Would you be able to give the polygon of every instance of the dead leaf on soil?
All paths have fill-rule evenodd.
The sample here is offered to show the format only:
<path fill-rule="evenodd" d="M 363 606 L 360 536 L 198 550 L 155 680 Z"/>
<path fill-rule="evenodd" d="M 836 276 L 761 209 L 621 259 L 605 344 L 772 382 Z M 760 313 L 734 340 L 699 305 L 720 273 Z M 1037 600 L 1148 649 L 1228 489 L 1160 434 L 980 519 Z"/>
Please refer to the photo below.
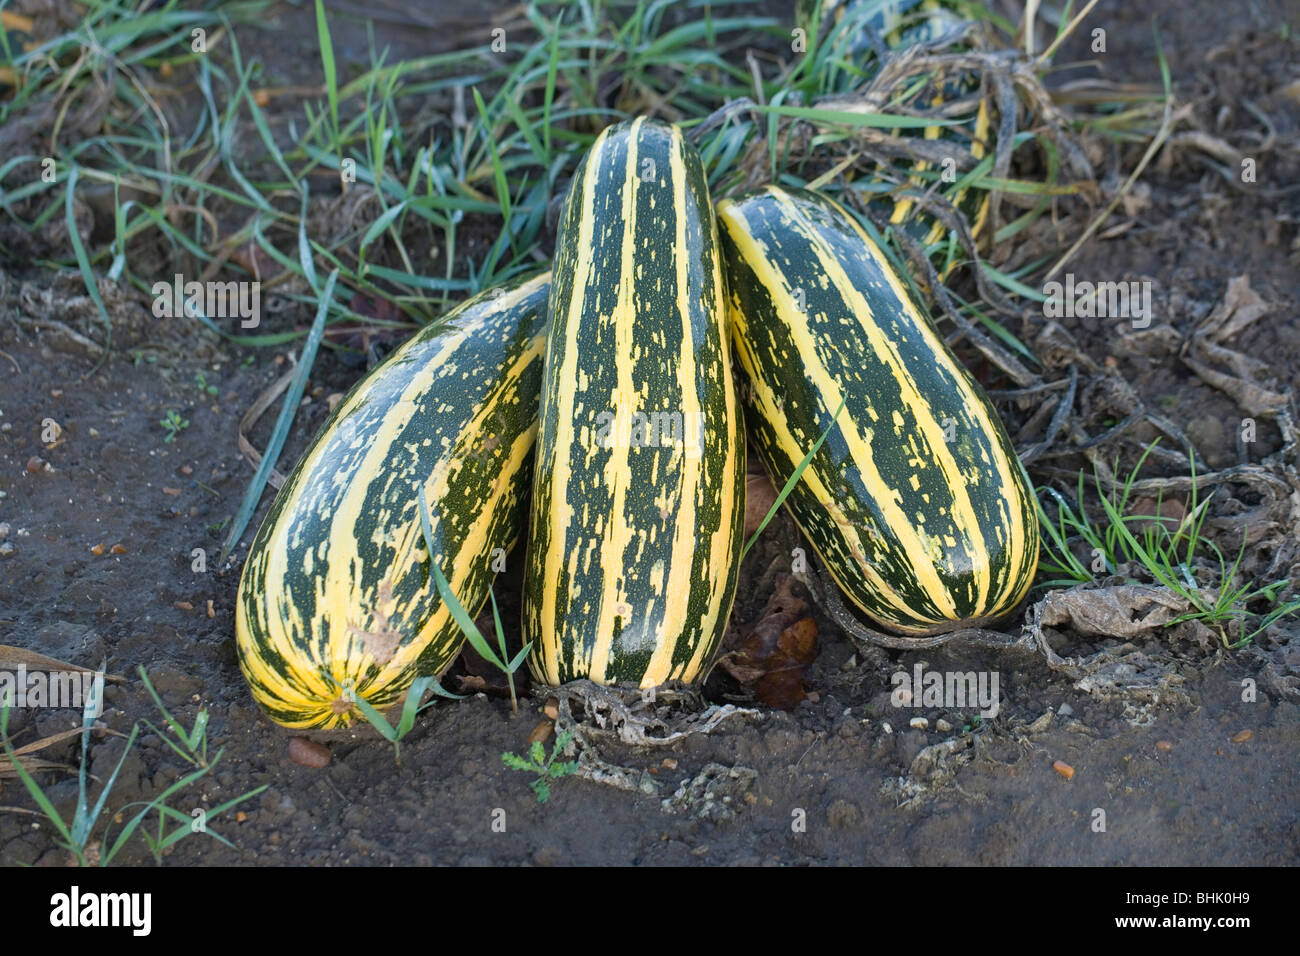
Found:
<path fill-rule="evenodd" d="M 406 317 L 398 307 L 389 299 L 357 292 L 352 298 L 348 307 L 355 313 L 360 316 L 394 322 L 406 321 Z M 361 329 L 363 336 L 369 330 Z"/>
<path fill-rule="evenodd" d="M 261 393 L 241 418 L 237 430 L 237 444 L 241 453 L 255 470 L 260 464 L 263 456 L 246 437 L 247 433 L 279 396 L 289 385 L 296 373 L 296 364 L 292 364 L 280 377 Z M 273 467 L 267 479 L 268 483 L 278 490 L 282 487 L 286 479 L 285 474 Z"/>
<path fill-rule="evenodd" d="M 1200 330 L 1217 342 L 1225 342 L 1272 310 L 1274 306 L 1263 299 L 1251 286 L 1248 273 L 1228 280 L 1227 290 L 1222 300 L 1201 323 Z"/>
<path fill-rule="evenodd" d="M 705 706 L 698 687 L 670 683 L 656 688 L 643 689 L 598 685 L 584 679 L 547 689 L 559 702 L 557 729 L 573 731 L 579 750 L 590 750 L 595 737 L 610 737 L 622 744 L 636 746 L 668 746 L 693 734 L 708 734 L 725 721 L 736 716 L 757 716 L 757 711 L 728 704 Z"/>
<path fill-rule="evenodd" d="M 1230 396 L 1243 409 L 1253 416 L 1275 416 L 1288 406 L 1291 396 L 1289 391 L 1280 392 L 1260 384 L 1260 379 L 1272 377 L 1268 364 L 1221 345 L 1235 336 L 1273 309 L 1250 286 L 1248 274 L 1230 279 L 1223 299 L 1190 335 L 1182 350 L 1181 360 L 1202 380 Z"/>
<path fill-rule="evenodd" d="M 461 693 L 484 693 L 490 696 L 508 699 L 511 695 L 509 681 L 505 673 L 483 658 L 467 640 L 462 646 L 459 659 L 467 674 L 455 674 Z M 491 610 L 487 609 L 476 619 L 475 624 L 495 650 L 496 638 L 495 622 Z M 526 669 L 522 667 L 515 675 L 516 693 L 525 693 L 531 681 Z M 517 652 L 517 648 L 510 648 L 512 654 Z"/>
<path fill-rule="evenodd" d="M 767 706 L 787 710 L 793 710 L 804 698 L 803 675 L 816 654 L 817 624 L 807 613 L 808 605 L 790 591 L 794 580 L 789 574 L 777 578 L 776 588 L 758 621 L 746 637 L 719 661 L 719 666 L 740 683 L 752 689 L 757 700 Z"/>
<path fill-rule="evenodd" d="M 250 240 L 248 243 L 241 245 L 231 252 L 229 257 L 230 261 L 242 267 L 257 280 L 266 283 L 273 277 L 283 271 L 272 256 L 256 242 Z"/>
<path fill-rule="evenodd" d="M 1187 601 L 1166 588 L 1146 585 L 1122 585 L 1113 587 L 1071 589 L 1051 592 L 1044 598 L 1039 623 L 1052 627 L 1067 626 L 1078 634 L 1119 638 L 1131 638 L 1144 635 L 1164 625 L 1189 609 Z"/>
<path fill-rule="evenodd" d="M 58 732 L 14 749 L 14 756 L 18 758 L 23 768 L 30 773 L 47 770 L 64 770 L 71 771 L 76 768 L 29 755 L 83 733 L 83 727 L 76 727 L 64 731 Z M 18 776 L 11 762 L 0 763 L 0 776 Z M 105 727 L 102 723 L 97 723 L 94 729 L 126 739 L 126 735 Z"/>
<path fill-rule="evenodd" d="M 1186 601 L 1170 590 L 1150 585 L 1093 586 L 1052 592 L 1030 607 L 1022 629 L 1051 668 L 1072 678 L 1075 688 L 1103 698 L 1115 696 L 1127 701 L 1179 698 L 1190 662 L 1164 650 L 1168 638 L 1179 634 L 1180 630 L 1161 636 L 1167 622 L 1192 609 Z M 1085 636 L 1116 639 L 1090 655 L 1079 657 L 1063 657 L 1054 650 L 1045 631 L 1054 627 Z M 1131 641 L 1142 637 L 1159 639 L 1159 646 L 1144 650 Z"/>
<path fill-rule="evenodd" d="M 84 673 L 95 673 L 94 669 L 64 662 L 24 648 L 7 645 L 0 645 L 0 670 L 12 671 L 21 666 L 30 671 L 72 671 Z M 104 680 L 119 683 L 125 679 L 115 675 L 104 674 Z"/>
<path fill-rule="evenodd" d="M 756 459 L 751 456 L 748 460 L 746 479 L 746 500 L 744 526 L 744 536 L 747 541 L 758 529 L 776 499 L 776 490 Z"/>
<path fill-rule="evenodd" d="M 71 766 L 33 757 L 18 758 L 24 770 L 31 774 L 39 772 L 60 770 L 70 772 L 75 772 L 76 768 Z M 7 760 L 0 766 L 0 778 L 11 777 L 18 777 L 17 772 L 12 763 Z"/>

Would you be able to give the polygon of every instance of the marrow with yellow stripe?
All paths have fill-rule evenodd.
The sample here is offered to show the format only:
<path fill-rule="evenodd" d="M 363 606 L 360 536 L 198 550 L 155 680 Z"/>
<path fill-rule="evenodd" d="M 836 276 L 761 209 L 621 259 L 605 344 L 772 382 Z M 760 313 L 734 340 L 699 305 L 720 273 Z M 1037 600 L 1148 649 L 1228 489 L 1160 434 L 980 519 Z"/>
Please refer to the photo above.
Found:
<path fill-rule="evenodd" d="M 877 42 L 892 51 L 951 38 L 958 48 L 980 46 L 979 33 L 971 34 L 968 29 L 976 26 L 963 3 L 950 0 L 798 0 L 795 19 L 811 36 L 838 45 L 847 43 L 847 51 L 858 67 L 871 74 L 877 68 L 870 63 Z M 988 191 L 964 185 L 958 187 L 947 185 L 963 178 L 967 171 L 952 165 L 937 169 L 929 160 L 919 159 L 899 168 L 914 171 L 902 188 L 913 194 L 934 188 L 937 173 L 939 193 L 966 216 L 973 238 L 979 239 L 986 226 L 990 204 Z M 979 161 L 989 153 L 992 131 L 992 117 L 987 100 L 981 97 L 966 115 L 948 115 L 960 125 L 923 127 L 921 134 L 925 140 L 950 142 Z M 909 195 L 891 193 L 871 205 L 892 224 L 928 248 L 948 237 L 948 227 Z M 914 106 L 934 109 L 964 97 L 979 97 L 979 77 L 971 72 L 947 77 L 939 90 L 920 93 Z M 882 105 L 854 95 L 841 101 L 832 99 L 819 104 L 838 111 L 878 112 Z M 915 134 L 910 129 L 900 129 L 894 134 L 904 137 Z"/>
<path fill-rule="evenodd" d="M 669 680 L 693 681 L 706 669 L 725 627 L 737 581 L 744 505 L 743 425 L 731 373 L 730 346 L 721 320 L 725 306 L 714 219 L 700 158 L 676 127 L 640 117 L 605 129 L 578 166 L 558 229 L 538 441 L 524 600 L 524 636 L 533 642 L 529 665 L 537 680 L 554 685 L 576 679 L 651 687 Z"/>
<path fill-rule="evenodd" d="M 909 235 L 926 247 L 934 246 L 948 235 L 949 227 L 909 196 L 904 195 L 897 198 L 888 209 L 888 223 L 906 229 Z M 978 241 L 984 232 L 990 207 L 989 192 L 961 185 L 940 194 L 966 216 L 972 238 Z M 976 107 L 970 142 L 964 147 L 977 162 L 986 156 L 991 130 L 990 113 L 986 100 L 981 99 Z M 934 126 L 923 129 L 924 139 L 936 141 L 946 137 L 958 142 L 944 127 Z M 911 192 L 923 192 L 932 185 L 922 176 L 912 175 L 906 187 Z M 938 170 L 940 177 L 955 177 L 954 183 L 963 179 L 966 173 L 954 163 Z M 933 171 L 933 163 L 920 159 L 910 167 L 917 173 Z M 936 97 L 931 105 L 936 107 L 943 104 L 943 97 Z"/>
<path fill-rule="evenodd" d="M 437 324 L 419 332 L 353 388 L 335 410 L 283 486 L 257 534 L 244 567 L 237 598 L 236 632 L 239 663 L 257 701 L 274 721 L 291 728 L 345 727 L 361 716 L 352 701 L 358 696 L 381 709 L 397 702 L 416 676 L 442 673 L 459 649 L 464 638 L 434 586 L 419 513 L 418 492 L 423 487 L 429 507 L 436 560 L 462 604 L 473 613 L 485 600 L 493 570 L 521 531 L 534 444 L 544 351 L 549 274 L 506 284 L 462 303 Z"/>
<path fill-rule="evenodd" d="M 926 635 L 992 619 L 1012 609 L 1029 589 L 1037 564 L 1038 534 L 1031 487 L 1002 424 L 985 395 L 949 349 L 880 250 L 846 211 L 816 192 L 769 187 L 719 204 L 718 217 L 730 288 L 729 319 L 751 438 L 775 484 L 780 488 L 823 432 L 828 436 L 786 501 L 792 514 L 842 590 L 873 620 L 903 634 Z"/>
<path fill-rule="evenodd" d="M 962 12 L 962 3 L 951 0 L 796 0 L 796 23 L 813 39 L 829 38 L 832 31 L 838 29 L 849 32 L 849 50 L 857 55 L 871 52 L 873 37 L 890 49 L 899 49 L 918 44 L 932 44 L 947 36 L 958 34 L 971 20 Z"/>

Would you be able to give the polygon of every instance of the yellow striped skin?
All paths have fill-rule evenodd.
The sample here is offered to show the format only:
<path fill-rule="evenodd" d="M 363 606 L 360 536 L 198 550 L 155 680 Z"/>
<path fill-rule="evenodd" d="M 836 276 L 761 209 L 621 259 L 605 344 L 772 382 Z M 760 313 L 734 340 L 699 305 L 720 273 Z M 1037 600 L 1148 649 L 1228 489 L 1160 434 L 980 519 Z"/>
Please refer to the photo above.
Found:
<path fill-rule="evenodd" d="M 980 388 L 946 346 L 881 252 L 845 210 L 812 191 L 769 188 L 718 204 L 718 217 L 730 288 L 729 320 L 752 442 L 779 488 L 843 406 L 836 423 L 786 503 L 842 590 L 874 621 L 905 634 L 924 635 L 995 617 L 1013 608 L 1029 589 L 1037 564 L 1038 532 L 1030 484 L 999 419 Z"/>
<path fill-rule="evenodd" d="M 722 324 L 724 297 L 714 220 L 700 159 L 675 126 L 638 118 L 603 130 L 577 170 L 558 232 L 534 486 L 524 604 L 524 636 L 535 643 L 528 662 L 537 680 L 553 685 L 577 679 L 651 687 L 669 680 L 693 681 L 704 671 L 726 626 L 738 575 L 744 505 L 743 424 L 731 374 L 730 346 Z"/>
<path fill-rule="evenodd" d="M 418 488 L 425 488 L 438 562 L 458 598 L 472 614 L 487 597 L 495 549 L 510 550 L 522 526 L 544 353 L 549 274 L 515 281 L 471 299 L 405 343 L 350 391 L 323 427 L 279 493 L 257 535 L 244 567 L 237 599 L 236 635 L 240 666 L 258 703 L 274 721 L 291 728 L 345 727 L 362 716 L 347 698 L 354 693 L 380 709 L 396 703 L 416 676 L 442 673 L 465 638 L 436 594 L 419 517 Z"/>
<path fill-rule="evenodd" d="M 940 0 L 820 0 L 820 10 L 818 0 L 796 0 L 796 20 L 813 39 L 839 26 L 847 19 L 849 29 L 854 30 L 849 49 L 852 53 L 862 54 L 871 51 L 870 33 L 874 33 L 888 48 L 898 49 L 922 43 L 932 43 L 958 29 L 967 21 L 959 6 Z"/>
<path fill-rule="evenodd" d="M 822 42 L 829 41 L 834 30 L 851 30 L 847 52 L 859 67 L 869 73 L 874 72 L 872 33 L 890 50 L 899 50 L 918 44 L 931 44 L 945 36 L 960 36 L 960 28 L 968 22 L 968 13 L 960 5 L 944 0 L 821 0 L 819 12 L 817 0 L 798 0 L 797 19 L 813 38 L 825 33 Z M 900 195 L 890 203 L 892 191 L 873 204 L 890 222 L 927 247 L 934 247 L 948 236 L 948 228 L 909 196 Z M 966 215 L 973 239 L 979 240 L 985 228 L 990 206 L 989 191 L 967 187 L 954 191 L 942 182 L 937 188 L 945 193 L 947 200 Z M 992 131 L 991 116 L 986 99 L 981 99 L 973 117 L 956 117 L 969 132 L 968 152 L 978 161 L 987 154 Z M 943 85 L 942 94 L 931 99 L 931 107 L 978 92 L 978 76 L 963 74 Z M 912 175 L 901 188 L 916 194 L 936 187 L 934 180 Z M 930 141 L 948 138 L 958 141 L 954 127 L 924 127 L 922 136 Z M 850 100 L 833 104 L 837 110 L 875 112 L 880 104 Z M 916 159 L 909 167 L 919 172 L 932 169 L 931 162 Z M 896 135 L 912 135 L 912 130 L 900 129 Z M 942 274 L 945 279 L 955 262 Z"/>
<path fill-rule="evenodd" d="M 889 223 L 907 228 L 910 234 L 925 246 L 933 246 L 948 236 L 948 226 L 917 205 L 913 199 L 903 196 L 896 201 L 890 211 Z M 948 196 L 949 201 L 967 216 L 972 239 L 979 240 L 986 225 L 990 204 L 988 191 L 964 187 Z M 986 155 L 991 126 L 987 101 L 981 100 L 977 109 L 969 151 L 975 160 L 981 160 Z M 931 140 L 940 139 L 943 127 L 925 127 L 924 138 Z M 928 184 L 920 177 L 912 177 L 908 185 L 909 189 L 924 191 Z M 919 161 L 912 167 L 918 171 L 929 170 L 929 162 Z M 942 101 L 937 99 L 934 105 L 939 105 Z"/>

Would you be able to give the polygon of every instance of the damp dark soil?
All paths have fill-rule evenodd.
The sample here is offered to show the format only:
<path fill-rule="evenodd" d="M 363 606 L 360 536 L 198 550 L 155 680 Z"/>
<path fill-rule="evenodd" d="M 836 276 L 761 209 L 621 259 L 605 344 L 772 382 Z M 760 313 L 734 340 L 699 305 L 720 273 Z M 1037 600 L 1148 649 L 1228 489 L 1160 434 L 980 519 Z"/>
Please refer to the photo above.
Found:
<path fill-rule="evenodd" d="M 266 719 L 251 700 L 234 659 L 233 597 L 247 542 L 270 501 L 269 491 L 230 567 L 217 567 L 221 525 L 234 514 L 252 472 L 235 444 L 240 415 L 283 372 L 284 355 L 233 347 L 180 320 L 159 320 L 107 280 L 100 284 L 116 327 L 108 363 L 45 318 L 97 339 L 99 320 L 78 275 L 36 271 L 0 275 L 0 640 L 126 678 L 107 687 L 104 726 L 118 732 L 157 714 L 136 673 L 143 664 L 162 699 L 187 724 L 205 706 L 212 747 L 224 750 L 215 773 L 174 802 L 186 814 L 265 785 L 260 795 L 211 825 L 235 845 L 191 837 L 168 851 L 163 864 L 1206 864 L 1259 865 L 1300 863 L 1300 813 L 1296 771 L 1300 742 L 1300 628 L 1281 624 L 1244 650 L 1149 639 L 1140 649 L 1173 662 L 1157 693 L 1131 694 L 1075 680 L 1048 666 L 1042 654 L 955 644 L 926 652 L 858 651 L 821 612 L 804 701 L 788 712 L 751 704 L 709 731 L 651 749 L 599 738 L 603 760 L 632 772 L 634 791 L 575 776 L 553 781 L 550 802 L 538 803 L 525 774 L 503 766 L 502 751 L 525 752 L 542 701 L 528 697 L 515 718 L 504 698 L 480 693 L 427 710 L 403 744 L 400 758 L 368 728 L 324 738 L 330 764 L 319 770 L 289 760 L 289 734 Z M 1233 344 L 1293 388 L 1300 359 L 1296 169 L 1261 158 L 1257 184 L 1235 184 L 1183 152 L 1147 170 L 1130 228 L 1091 241 L 1069 268 L 1079 278 L 1151 280 L 1156 325 L 1171 328 L 1175 346 L 1137 345 L 1102 322 L 1062 322 L 1094 363 L 1117 368 L 1144 402 L 1177 421 L 1215 467 L 1239 461 L 1242 409 L 1180 363 L 1176 343 L 1242 275 L 1273 309 Z M 1284 22 L 1300 27 L 1294 4 L 1163 3 L 1157 18 L 1180 100 L 1210 114 L 1225 137 L 1259 124 L 1241 103 L 1249 100 L 1294 140 L 1300 119 L 1292 45 L 1277 35 Z M 975 721 L 973 707 L 894 707 L 891 674 L 922 670 L 997 673 L 1001 701 L 997 716 Z M 1106 76 L 1123 82 L 1159 80 L 1147 11 L 1106 0 L 1092 16 L 1107 31 Z M 739 636 L 754 628 L 800 541 L 787 520 L 776 521 L 746 561 L 731 628 Z M 18 779 L 0 776 L 0 863 L 65 863 Z M 278 32 L 241 28 L 280 82 L 295 83 L 316 57 L 309 13 L 280 5 Z M 147 728 L 114 787 L 112 807 L 155 797 L 187 767 Z M 322 351 L 281 462 L 291 462 L 360 369 Z M 455 29 L 378 21 L 400 56 L 456 45 Z M 78 725 L 75 710 L 16 711 L 10 733 L 19 745 Z M 1294 508 L 1286 542 L 1253 562 L 1300 579 L 1300 506 Z M 57 806 L 70 816 L 76 794 L 76 774 L 55 769 L 38 775 Z M 91 772 L 105 779 L 124 748 L 122 737 L 99 733 L 91 746 Z M 1075 657 L 1096 651 L 1107 639 L 1053 633 L 1056 653 Z M 716 704 L 739 695 L 738 684 L 718 673 L 705 690 Z M 80 757 L 73 738 L 41 754 L 71 769 Z M 1250 459 L 1276 452 L 1280 436 L 1264 421 Z M 160 423 L 172 411 L 190 422 L 169 442 Z M 506 619 L 517 619 L 517 584 L 506 588 Z M 142 842 L 119 859 L 152 865 Z M 57 441 L 42 441 L 46 418 L 60 425 Z M 292 58 L 281 45 L 305 37 Z M 266 442 L 267 421 L 251 437 Z"/>

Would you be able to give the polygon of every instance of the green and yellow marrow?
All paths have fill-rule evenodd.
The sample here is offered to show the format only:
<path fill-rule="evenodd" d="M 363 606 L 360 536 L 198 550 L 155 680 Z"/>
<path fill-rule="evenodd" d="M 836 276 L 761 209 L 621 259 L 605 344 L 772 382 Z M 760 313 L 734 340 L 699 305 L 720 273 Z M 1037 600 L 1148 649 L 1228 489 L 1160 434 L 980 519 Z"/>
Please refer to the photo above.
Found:
<path fill-rule="evenodd" d="M 524 637 L 533 642 L 529 665 L 537 680 L 554 685 L 579 678 L 649 687 L 671 680 L 693 681 L 707 666 L 726 626 L 739 568 L 744 501 L 743 423 L 732 379 L 730 348 L 723 325 L 724 293 L 714 218 L 700 158 L 675 126 L 640 118 L 604 129 L 578 167 L 558 230 L 541 408 L 524 599 Z"/>
<path fill-rule="evenodd" d="M 992 619 L 1014 608 L 1030 587 L 1038 557 L 1038 533 L 1031 487 L 1002 424 L 986 396 L 949 349 L 880 250 L 845 210 L 816 192 L 769 187 L 719 204 L 718 217 L 730 288 L 729 320 L 752 442 L 778 488 L 840 412 L 825 441 L 787 500 L 791 513 L 842 590 L 874 621 L 903 634 L 926 635 Z"/>
<path fill-rule="evenodd" d="M 796 0 L 796 24 L 807 32 L 809 39 L 817 39 L 839 26 L 854 31 L 849 43 L 850 52 L 859 54 L 871 51 L 871 32 L 888 48 L 899 49 L 918 44 L 930 44 L 956 31 L 969 22 L 962 9 L 962 3 L 951 0 Z"/>
<path fill-rule="evenodd" d="M 280 491 L 252 544 L 237 594 L 236 631 L 239 663 L 257 701 L 274 721 L 291 728 L 345 727 L 361 715 L 352 702 L 359 696 L 380 709 L 396 703 L 417 675 L 441 674 L 459 650 L 464 637 L 434 587 L 418 509 L 418 490 L 425 489 L 437 553 L 433 555 L 463 605 L 473 613 L 486 598 L 493 572 L 521 531 L 536 432 L 545 343 L 550 276 L 546 274 L 509 283 L 466 301 L 437 324 L 417 333 L 353 388 L 329 418 Z"/>
<path fill-rule="evenodd" d="M 800 0 L 796 8 L 796 21 L 813 38 L 829 40 L 833 31 L 849 31 L 847 51 L 862 70 L 873 72 L 871 33 L 889 50 L 900 50 L 914 45 L 933 43 L 946 36 L 960 36 L 962 27 L 971 24 L 965 4 L 951 0 Z M 947 226 L 910 196 L 890 193 L 871 203 L 873 209 L 925 247 L 934 247 L 949 234 Z M 986 99 L 980 99 L 969 115 L 948 117 L 960 125 L 923 127 L 921 134 L 926 140 L 951 142 L 978 161 L 987 155 L 992 141 L 992 116 Z M 990 205 L 988 191 L 964 186 L 955 190 L 942 183 L 939 192 L 966 216 L 973 239 L 979 239 L 985 230 Z M 978 93 L 978 75 L 962 73 L 944 80 L 940 90 L 917 105 L 933 107 Z M 898 161 L 897 169 L 912 171 L 904 187 L 912 194 L 934 188 L 933 176 L 916 175 L 934 170 L 929 160 L 917 160 L 907 165 Z M 820 104 L 839 111 L 877 112 L 882 105 L 853 97 L 840 101 L 833 98 Z M 960 179 L 966 171 L 955 167 L 950 171 Z M 897 136 L 915 135 L 908 129 L 899 129 Z M 979 47 L 978 39 L 970 38 L 969 45 Z"/>

